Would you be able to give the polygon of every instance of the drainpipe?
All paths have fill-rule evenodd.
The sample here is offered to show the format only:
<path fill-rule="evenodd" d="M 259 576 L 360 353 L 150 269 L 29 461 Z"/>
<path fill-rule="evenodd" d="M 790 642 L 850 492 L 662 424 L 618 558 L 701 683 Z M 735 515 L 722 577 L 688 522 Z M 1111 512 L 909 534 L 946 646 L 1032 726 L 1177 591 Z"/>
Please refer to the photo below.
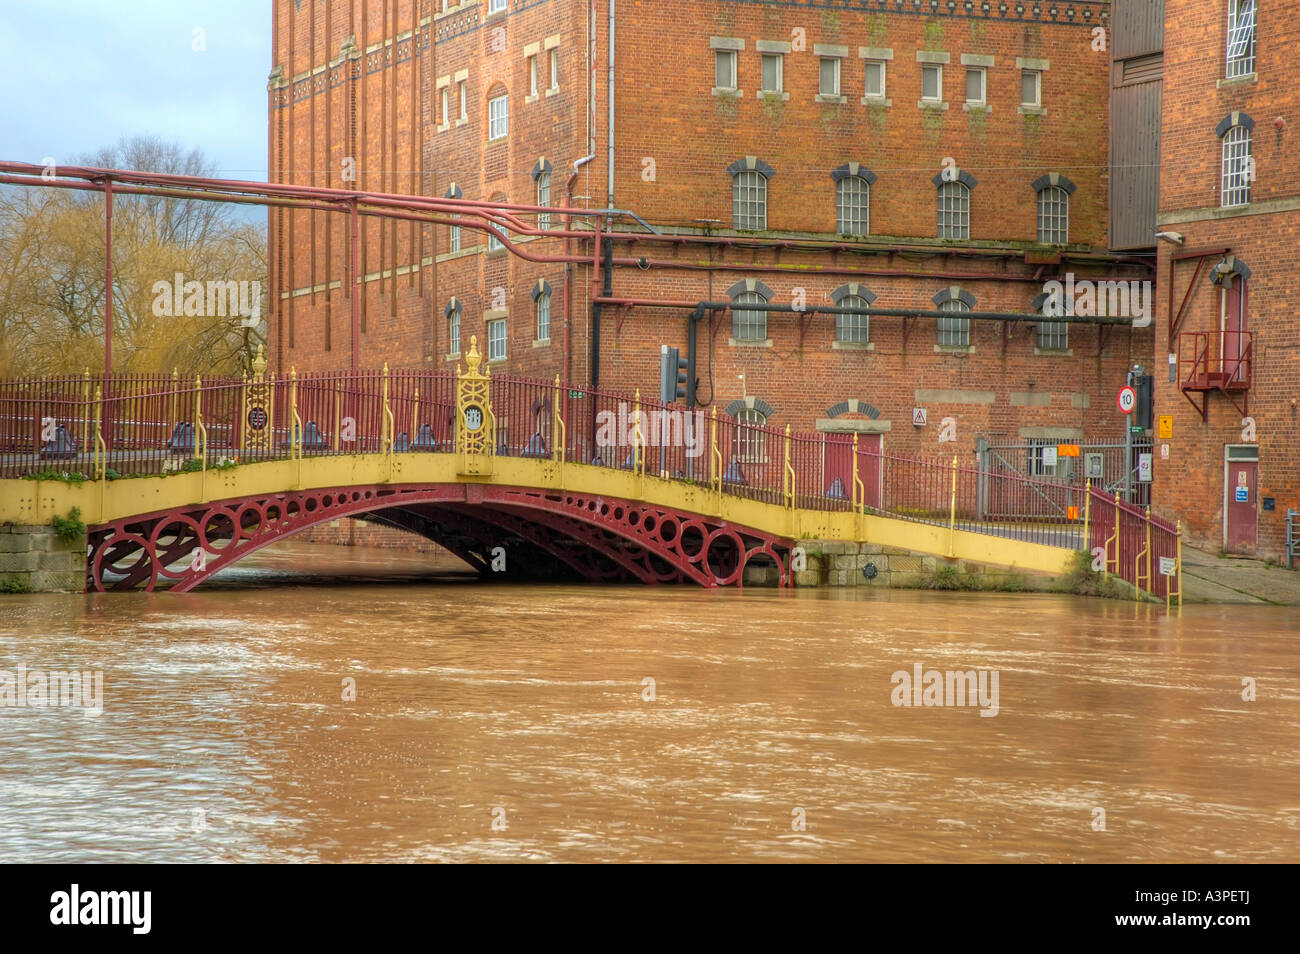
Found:
<path fill-rule="evenodd" d="M 608 82 L 608 131 L 607 208 L 614 209 L 614 200 L 615 146 L 614 147 L 615 115 L 615 0 L 609 0 Z"/>
<path fill-rule="evenodd" d="M 572 264 L 566 260 L 564 267 L 565 308 L 563 349 L 564 357 L 563 377 L 565 389 L 568 389 L 571 378 L 571 352 L 570 329 L 572 318 Z M 594 152 L 573 163 L 573 171 L 566 181 L 565 190 L 565 208 L 571 208 L 573 204 L 573 188 L 581 168 L 592 161 L 596 157 Z M 565 255 L 567 260 L 571 255 L 571 237 L 565 236 Z M 571 216 L 565 215 L 565 232 L 571 231 Z"/>

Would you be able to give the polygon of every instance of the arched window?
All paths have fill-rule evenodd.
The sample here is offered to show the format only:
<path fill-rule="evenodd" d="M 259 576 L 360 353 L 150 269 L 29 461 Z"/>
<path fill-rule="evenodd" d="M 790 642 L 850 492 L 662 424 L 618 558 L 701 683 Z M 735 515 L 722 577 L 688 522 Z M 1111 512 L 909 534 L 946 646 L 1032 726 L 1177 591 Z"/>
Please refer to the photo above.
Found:
<path fill-rule="evenodd" d="M 1038 194 L 1038 242 L 1048 244 L 1068 244 L 1069 194 L 1057 185 L 1041 190 Z"/>
<path fill-rule="evenodd" d="M 761 463 L 765 461 L 765 443 L 766 433 L 761 429 L 766 425 L 767 417 L 757 408 L 745 408 L 735 413 L 736 427 L 735 456 L 740 463 Z"/>
<path fill-rule="evenodd" d="M 537 283 L 532 292 L 536 309 L 536 340 L 541 342 L 550 341 L 551 299 L 551 288 L 548 283 L 543 280 Z"/>
<path fill-rule="evenodd" d="M 942 182 L 938 189 L 938 237 L 949 239 L 969 239 L 970 217 L 970 189 L 965 183 L 958 181 Z"/>
<path fill-rule="evenodd" d="M 743 305 L 768 304 L 768 298 L 756 291 L 745 291 L 734 297 L 733 318 L 733 338 L 738 341 L 762 341 L 767 339 L 767 311 L 744 309 Z"/>
<path fill-rule="evenodd" d="M 869 340 L 869 316 L 865 314 L 856 315 L 852 314 L 836 314 L 836 340 L 842 343 L 859 343 L 866 344 Z M 868 306 L 867 299 L 854 295 L 847 295 L 838 302 L 839 307 L 865 310 Z"/>
<path fill-rule="evenodd" d="M 549 206 L 551 202 L 551 181 L 552 165 L 546 158 L 540 158 L 533 168 L 531 174 L 536 184 L 536 204 L 540 206 Z M 537 221 L 539 229 L 549 229 L 551 221 L 549 213 L 539 213 Z"/>
<path fill-rule="evenodd" d="M 542 206 L 549 206 L 551 202 L 551 173 L 543 172 L 537 177 L 537 205 Z M 550 229 L 550 213 L 538 213 L 538 227 L 542 229 Z"/>
<path fill-rule="evenodd" d="M 747 157 L 732 164 L 727 168 L 733 179 L 733 226 L 738 229 L 762 230 L 767 228 L 767 183 L 774 171 L 768 164 L 753 157 Z"/>
<path fill-rule="evenodd" d="M 447 305 L 446 312 L 448 323 L 448 355 L 459 355 L 461 351 L 461 306 L 457 299 L 452 298 Z"/>
<path fill-rule="evenodd" d="M 939 317 L 937 321 L 937 343 L 939 347 L 956 348 L 968 348 L 970 344 L 970 318 L 957 316 L 971 311 L 975 301 L 974 295 L 955 286 L 939 292 L 932 299 L 940 311 L 954 315 L 954 317 Z"/>
<path fill-rule="evenodd" d="M 859 175 L 847 175 L 836 181 L 836 207 L 837 233 L 846 235 L 865 236 L 869 234 L 869 208 L 870 186 L 867 180 Z"/>
<path fill-rule="evenodd" d="M 1221 207 L 1246 206 L 1250 200 L 1250 185 L 1253 178 L 1254 164 L 1251 154 L 1251 135 L 1255 121 L 1244 113 L 1234 112 L 1222 120 L 1215 129 L 1222 141 L 1221 184 Z"/>
<path fill-rule="evenodd" d="M 1077 190 L 1072 181 L 1057 173 L 1050 173 L 1037 179 L 1031 184 L 1037 193 L 1037 242 L 1045 244 L 1068 244 L 1070 196 Z"/>

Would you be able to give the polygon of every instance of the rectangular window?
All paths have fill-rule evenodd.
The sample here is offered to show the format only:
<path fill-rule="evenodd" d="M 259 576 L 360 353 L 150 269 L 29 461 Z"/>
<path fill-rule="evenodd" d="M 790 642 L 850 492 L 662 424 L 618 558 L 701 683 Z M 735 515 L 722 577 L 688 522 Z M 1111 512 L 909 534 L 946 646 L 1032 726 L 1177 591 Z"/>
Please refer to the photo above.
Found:
<path fill-rule="evenodd" d="M 460 354 L 461 348 L 461 317 L 459 309 L 454 309 L 449 316 L 448 343 L 448 353 L 454 355 Z"/>
<path fill-rule="evenodd" d="M 488 321 L 488 361 L 504 360 L 507 356 L 506 337 L 506 319 L 500 319 Z"/>
<path fill-rule="evenodd" d="M 868 60 L 865 65 L 865 96 L 871 98 L 885 98 L 885 88 L 886 66 L 884 61 Z"/>
<path fill-rule="evenodd" d="M 441 91 L 441 124 L 444 126 L 449 125 L 450 121 L 449 88 L 444 86 Z"/>
<path fill-rule="evenodd" d="M 505 247 L 503 242 L 498 237 L 495 232 L 488 231 L 487 248 L 489 252 L 503 249 Z"/>
<path fill-rule="evenodd" d="M 491 14 L 503 12 L 507 9 L 507 0 L 489 0 L 488 13 Z"/>
<path fill-rule="evenodd" d="M 538 69 L 537 56 L 535 55 L 528 58 L 529 86 L 529 96 L 534 97 L 538 96 Z"/>
<path fill-rule="evenodd" d="M 461 249 L 461 230 L 460 226 L 449 226 L 449 237 L 448 244 L 450 252 L 459 252 Z"/>
<path fill-rule="evenodd" d="M 558 48 L 552 48 L 549 52 L 549 65 L 550 83 L 549 85 L 551 90 L 558 90 L 559 86 L 559 55 Z"/>
<path fill-rule="evenodd" d="M 1024 70 L 1022 74 L 1022 90 L 1021 105 L 1028 107 L 1039 107 L 1041 103 L 1041 72 L 1036 70 Z"/>
<path fill-rule="evenodd" d="M 463 122 L 467 120 L 467 82 L 462 80 L 458 83 L 459 95 L 459 121 Z"/>
<path fill-rule="evenodd" d="M 966 72 L 966 103 L 973 105 L 985 105 L 985 92 L 986 72 L 984 68 L 968 68 Z"/>
<path fill-rule="evenodd" d="M 820 85 L 819 90 L 820 94 L 828 96 L 840 96 L 840 59 L 833 57 L 825 57 L 820 60 Z"/>
<path fill-rule="evenodd" d="M 736 72 L 737 56 L 736 51 L 726 50 L 717 50 L 715 54 L 715 87 L 721 89 L 735 89 L 737 80 Z"/>
<path fill-rule="evenodd" d="M 923 65 L 922 70 L 922 100 L 927 101 L 937 102 L 942 100 L 942 65 Z"/>
<path fill-rule="evenodd" d="M 782 92 L 783 54 L 762 54 L 761 89 L 764 92 Z"/>
<path fill-rule="evenodd" d="M 1256 0 L 1228 0 L 1228 24 L 1226 78 L 1231 78 L 1249 75 L 1255 71 Z"/>
<path fill-rule="evenodd" d="M 1038 334 L 1038 349 L 1049 351 L 1063 351 L 1068 350 L 1068 336 L 1069 322 L 1040 321 L 1037 326 Z"/>
<path fill-rule="evenodd" d="M 502 95 L 489 100 L 489 140 L 498 140 L 506 137 L 508 133 L 508 95 Z"/>
<path fill-rule="evenodd" d="M 549 293 L 542 293 L 537 300 L 537 340 L 547 342 L 550 338 L 550 297 Z"/>

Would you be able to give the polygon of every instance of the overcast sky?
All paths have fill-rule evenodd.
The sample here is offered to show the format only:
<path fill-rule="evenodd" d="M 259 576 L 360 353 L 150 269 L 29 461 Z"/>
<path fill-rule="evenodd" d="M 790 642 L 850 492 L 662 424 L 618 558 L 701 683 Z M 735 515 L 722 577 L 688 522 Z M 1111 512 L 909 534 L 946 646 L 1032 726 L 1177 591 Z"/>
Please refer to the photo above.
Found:
<path fill-rule="evenodd" d="M 51 156 L 60 165 L 134 135 L 155 136 L 188 149 L 199 147 L 222 178 L 266 179 L 267 121 L 266 81 L 270 70 L 271 3 L 263 0 L 0 0 L 0 159 L 38 163 Z"/>

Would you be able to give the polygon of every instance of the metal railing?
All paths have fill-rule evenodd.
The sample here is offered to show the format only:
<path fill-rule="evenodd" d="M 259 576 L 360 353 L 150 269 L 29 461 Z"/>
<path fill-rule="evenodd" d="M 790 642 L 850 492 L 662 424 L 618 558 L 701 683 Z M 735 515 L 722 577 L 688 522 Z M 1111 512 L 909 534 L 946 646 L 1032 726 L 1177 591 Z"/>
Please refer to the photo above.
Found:
<path fill-rule="evenodd" d="M 1087 489 L 1068 482 L 1003 473 L 961 463 L 957 457 L 932 460 L 894 456 L 859 447 L 856 438 L 753 424 L 632 394 L 498 374 L 488 378 L 488 411 L 492 420 L 492 455 L 597 465 L 698 485 L 713 494 L 750 499 L 793 509 L 873 513 L 947 528 L 1072 549 L 1084 548 Z M 250 378 L 181 380 L 176 376 L 119 376 L 107 381 L 80 377 L 0 382 L 0 478 L 55 473 L 88 479 L 142 476 L 274 460 L 357 454 L 456 453 L 459 422 L 456 373 L 383 369 L 379 371 L 261 374 Z"/>
<path fill-rule="evenodd" d="M 1116 576 L 1133 586 L 1136 599 L 1144 592 L 1166 601 L 1177 600 L 1181 605 L 1182 589 L 1181 522 L 1172 525 L 1152 515 L 1149 507 L 1141 508 L 1121 501 L 1118 494 L 1110 495 L 1090 486 L 1086 518 L 1089 551 L 1101 559 L 1103 574 Z"/>

